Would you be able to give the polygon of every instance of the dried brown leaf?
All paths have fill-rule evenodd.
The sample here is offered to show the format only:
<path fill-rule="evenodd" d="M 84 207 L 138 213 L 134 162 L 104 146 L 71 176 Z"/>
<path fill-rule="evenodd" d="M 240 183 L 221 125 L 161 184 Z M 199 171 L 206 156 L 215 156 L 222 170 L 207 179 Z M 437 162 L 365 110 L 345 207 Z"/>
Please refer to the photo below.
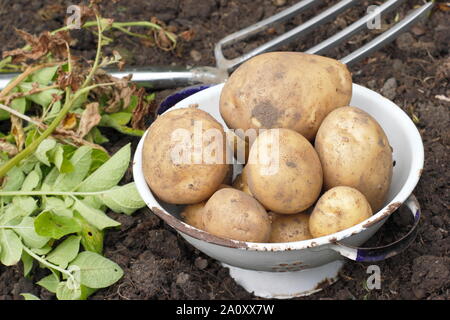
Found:
<path fill-rule="evenodd" d="M 20 152 L 22 150 L 25 142 L 25 135 L 23 127 L 23 120 L 13 115 L 12 114 L 10 118 L 11 120 L 11 133 L 14 137 L 17 148 Z"/>
<path fill-rule="evenodd" d="M 145 99 L 145 93 L 146 93 L 144 88 L 140 88 L 136 93 L 138 97 L 138 103 L 136 107 L 133 111 L 131 122 L 131 125 L 133 129 L 137 129 L 144 130 L 146 127 L 145 121 L 147 116 L 148 116 L 150 109 L 154 109 L 156 106 L 156 102 L 155 104 L 154 100 L 150 103 L 148 103 Z"/>
<path fill-rule="evenodd" d="M 75 113 L 68 113 L 63 120 L 59 126 L 65 130 L 70 130 L 76 127 L 77 123 L 77 117 Z"/>
<path fill-rule="evenodd" d="M 0 151 L 7 153 L 10 157 L 11 157 L 17 154 L 18 152 L 18 148 L 14 145 L 8 142 L 4 139 L 0 139 Z"/>
<path fill-rule="evenodd" d="M 99 105 L 97 102 L 93 102 L 86 105 L 85 109 L 82 113 L 77 132 L 77 135 L 82 138 L 87 134 L 89 133 L 91 129 L 97 125 L 100 122 L 101 118 L 99 111 Z"/>
<path fill-rule="evenodd" d="M 195 33 L 194 30 L 190 29 L 191 30 L 187 30 L 180 33 L 179 36 L 181 38 L 185 41 L 189 42 L 190 41 L 195 37 Z"/>
<path fill-rule="evenodd" d="M 66 31 L 62 31 L 52 34 L 49 32 L 43 32 L 38 37 L 30 34 L 20 29 L 16 29 L 16 32 L 25 40 L 27 44 L 31 46 L 31 50 L 17 49 L 3 52 L 3 58 L 10 56 L 12 57 L 12 62 L 17 63 L 25 61 L 29 59 L 36 60 L 44 56 L 50 52 L 57 58 L 64 59 L 68 57 L 67 46 L 72 40 L 68 32 Z"/>
<path fill-rule="evenodd" d="M 439 10 L 446 12 L 450 11 L 450 2 L 446 2 L 448 3 L 437 3 L 437 6 Z"/>

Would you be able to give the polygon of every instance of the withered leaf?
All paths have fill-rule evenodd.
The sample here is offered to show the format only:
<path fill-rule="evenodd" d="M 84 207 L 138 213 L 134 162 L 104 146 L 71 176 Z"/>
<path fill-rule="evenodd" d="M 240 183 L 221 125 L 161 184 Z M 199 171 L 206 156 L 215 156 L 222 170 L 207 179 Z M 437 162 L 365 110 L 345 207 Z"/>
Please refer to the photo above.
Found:
<path fill-rule="evenodd" d="M 18 117 L 11 114 L 11 133 L 14 137 L 17 148 L 20 152 L 22 150 L 25 142 L 25 133 L 23 127 L 23 123 L 22 119 L 18 118 Z"/>
<path fill-rule="evenodd" d="M 77 118 L 75 113 L 68 113 L 63 120 L 60 125 L 64 130 L 70 130 L 76 127 L 77 122 Z"/>
<path fill-rule="evenodd" d="M 146 127 L 145 121 L 150 111 L 150 109 L 154 109 L 156 106 L 155 99 L 154 101 L 153 99 L 151 103 L 148 103 L 145 99 L 145 93 L 146 93 L 144 88 L 141 88 L 134 94 L 138 96 L 138 102 L 136 108 L 134 109 L 132 114 L 131 125 L 133 129 L 137 129 L 144 130 Z"/>
<path fill-rule="evenodd" d="M 25 61 L 28 59 L 36 60 L 44 56 L 50 52 L 57 58 L 64 59 L 68 57 L 67 46 L 72 40 L 68 32 L 63 30 L 52 35 L 49 31 L 41 33 L 38 37 L 30 34 L 25 31 L 16 28 L 16 32 L 25 40 L 27 44 L 31 46 L 31 50 L 17 49 L 3 52 L 3 58 L 10 56 L 12 57 L 12 62 L 17 63 Z"/>
<path fill-rule="evenodd" d="M 18 152 L 18 148 L 14 145 L 8 142 L 4 139 L 0 139 L 0 151 L 7 153 L 10 157 L 11 157 L 17 154 Z"/>
<path fill-rule="evenodd" d="M 79 126 L 76 134 L 82 138 L 87 134 L 89 133 L 91 129 L 97 125 L 100 121 L 101 120 L 101 116 L 99 112 L 99 105 L 97 102 L 93 102 L 86 105 L 85 109 L 82 114 L 80 119 Z"/>

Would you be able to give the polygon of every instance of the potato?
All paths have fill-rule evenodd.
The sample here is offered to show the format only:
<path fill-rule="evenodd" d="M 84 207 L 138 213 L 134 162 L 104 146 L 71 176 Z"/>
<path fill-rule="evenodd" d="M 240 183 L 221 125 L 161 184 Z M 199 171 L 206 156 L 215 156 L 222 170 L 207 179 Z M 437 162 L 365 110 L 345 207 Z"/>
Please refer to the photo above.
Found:
<path fill-rule="evenodd" d="M 181 214 L 181 216 L 184 222 L 198 229 L 204 230 L 203 219 L 203 211 L 205 204 L 206 206 L 206 201 L 199 202 L 201 203 L 189 205 L 185 207 Z"/>
<path fill-rule="evenodd" d="M 331 112 L 324 120 L 318 132 L 315 143 L 315 147 L 322 164 L 324 175 L 324 189 L 328 190 L 336 186 L 347 186 L 355 188 L 364 194 L 371 206 L 373 211 L 376 212 L 381 209 L 386 200 L 392 177 L 393 165 L 392 150 L 386 135 L 380 125 L 367 113 L 355 107 L 342 107 Z"/>
<path fill-rule="evenodd" d="M 269 216 L 263 206 L 257 202 L 254 198 L 243 192 L 232 188 L 224 188 L 214 193 L 212 197 L 207 202 L 204 208 L 203 217 L 203 224 L 207 232 L 220 237 L 243 241 L 254 242 L 267 242 L 270 236 L 271 224 Z"/>
<path fill-rule="evenodd" d="M 320 56 L 296 52 L 272 52 L 258 55 L 244 63 L 235 70 L 225 84 L 222 90 L 220 100 L 220 113 L 229 128 L 246 130 L 250 128 L 256 129 L 265 128 L 287 128 L 297 131 L 312 142 L 322 121 L 328 113 L 336 108 L 348 105 L 352 95 L 352 81 L 350 73 L 345 65 L 336 60 Z"/>
<path fill-rule="evenodd" d="M 309 230 L 309 213 L 305 212 L 291 215 L 279 214 L 271 212 L 270 214 L 272 218 L 271 233 L 269 240 L 269 242 L 279 243 L 280 242 L 287 242 L 300 241 L 309 239 L 313 238 Z"/>
<path fill-rule="evenodd" d="M 230 130 L 226 132 L 229 145 L 229 147 L 233 150 L 234 158 L 239 161 L 238 162 L 243 164 L 247 163 L 248 159 L 249 152 L 250 146 L 253 142 L 256 137 L 256 131 L 253 138 L 248 137 L 242 137 L 242 138 L 232 131 Z"/>
<path fill-rule="evenodd" d="M 246 166 L 249 188 L 254 197 L 269 210 L 284 214 L 291 214 L 303 211 L 312 205 L 318 199 L 322 186 L 322 169 L 318 156 L 310 142 L 300 134 L 290 129 L 271 129 L 261 133 L 252 146 L 250 151 L 249 162 Z"/>
<path fill-rule="evenodd" d="M 321 196 L 314 208 L 309 220 L 309 229 L 313 237 L 319 237 L 335 233 L 351 227 L 367 219 L 372 216 L 372 210 L 369 203 L 363 194 L 356 189 L 344 186 L 338 186 L 329 190 Z"/>
<path fill-rule="evenodd" d="M 226 159 L 226 145 L 225 134 L 220 123 L 207 113 L 195 108 L 184 108 L 173 110 L 165 113 L 156 119 L 149 129 L 144 141 L 142 161 L 143 171 L 146 181 L 155 195 L 165 202 L 175 204 L 195 204 L 207 199 L 215 192 L 224 180 L 229 168 Z M 201 148 L 195 143 L 199 140 Z"/>
<path fill-rule="evenodd" d="M 205 229 L 203 223 L 203 210 L 206 204 L 206 200 L 196 204 L 187 205 L 183 210 L 181 213 L 181 217 L 184 222 L 190 225 L 199 229 L 203 230 Z M 221 184 L 218 190 L 225 188 L 231 188 L 231 186 L 223 184 Z"/>
<path fill-rule="evenodd" d="M 238 175 L 237 176 L 233 182 L 233 187 L 248 194 L 248 195 L 253 196 L 249 188 L 248 183 L 248 177 L 246 167 L 244 167 L 242 173 Z"/>

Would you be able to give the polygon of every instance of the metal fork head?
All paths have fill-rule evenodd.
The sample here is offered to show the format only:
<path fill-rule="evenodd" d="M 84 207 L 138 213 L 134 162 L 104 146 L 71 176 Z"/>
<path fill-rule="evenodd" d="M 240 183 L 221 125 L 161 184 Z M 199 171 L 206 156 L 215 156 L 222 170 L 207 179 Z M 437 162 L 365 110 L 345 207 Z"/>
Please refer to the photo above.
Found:
<path fill-rule="evenodd" d="M 320 3 L 322 1 L 310 0 L 304 0 L 270 17 L 239 31 L 229 35 L 218 42 L 215 47 L 214 51 L 216 62 L 218 68 L 230 72 L 242 63 L 254 56 L 261 53 L 275 50 L 281 46 L 306 35 L 320 26 L 328 22 L 347 9 L 361 2 L 361 0 L 343 0 L 323 11 L 314 17 L 291 30 L 238 57 L 231 59 L 225 59 L 223 52 L 223 48 L 244 39 L 256 34 L 266 29 L 271 25 L 284 21 Z M 430 11 L 433 6 L 433 2 L 430 2 L 415 10 L 396 25 L 356 51 L 341 59 L 342 63 L 350 64 L 360 60 L 382 46 L 393 40 Z M 334 35 L 313 47 L 305 51 L 306 53 L 317 54 L 324 54 L 339 44 L 367 27 L 372 20 L 378 15 L 386 14 L 399 6 L 405 0 L 388 0 L 377 8 L 360 19 Z"/>

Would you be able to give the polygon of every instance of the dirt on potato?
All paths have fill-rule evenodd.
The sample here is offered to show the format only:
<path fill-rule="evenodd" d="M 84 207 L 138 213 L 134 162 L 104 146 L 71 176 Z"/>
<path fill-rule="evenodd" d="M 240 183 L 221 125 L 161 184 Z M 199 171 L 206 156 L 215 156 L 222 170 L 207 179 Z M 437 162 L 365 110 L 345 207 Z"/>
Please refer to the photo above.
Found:
<path fill-rule="evenodd" d="M 450 40 L 450 13 L 435 9 L 429 17 L 383 49 L 350 68 L 354 82 L 379 92 L 399 105 L 415 122 L 422 136 L 425 148 L 425 167 L 419 183 L 414 192 L 420 202 L 423 214 L 416 240 L 404 253 L 376 264 L 380 267 L 382 283 L 380 290 L 368 290 L 366 286 L 368 264 L 348 261 L 338 282 L 318 293 L 302 299 L 450 299 L 449 216 L 450 195 L 449 188 L 450 101 L 450 61 L 448 47 Z M 123 223 L 120 229 L 107 231 L 104 254 L 118 263 L 124 270 L 124 277 L 112 287 L 96 292 L 90 299 L 250 299 L 255 298 L 236 283 L 219 263 L 205 256 L 188 244 L 169 227 L 147 209 L 142 209 L 131 217 L 111 213 L 112 217 Z M 292 5 L 296 0 L 174 0 L 158 1 L 121 0 L 105 2 L 102 8 L 103 15 L 119 21 L 148 20 L 154 16 L 164 22 L 171 31 L 180 35 L 175 51 L 167 52 L 125 35 L 114 34 L 115 41 L 107 51 L 118 50 L 131 66 L 158 65 L 215 65 L 213 50 L 214 44 L 223 37 Z M 36 34 L 60 27 L 64 22 L 66 9 L 73 1 L 51 0 L 0 0 L 0 34 L 1 52 L 24 45 L 14 31 L 14 27 Z M 23 278 L 21 265 L 13 267 L 0 266 L 0 300 L 21 299 L 20 293 L 32 293 L 44 299 L 54 299 L 54 295 L 34 283 L 45 275 L 37 267 L 32 278 Z M 348 10 L 333 21 L 316 30 L 306 37 L 281 49 L 302 51 L 335 33 L 364 14 L 371 1 L 364 1 L 358 7 Z M 224 51 L 228 57 L 236 56 L 308 19 L 334 1 L 325 1 L 325 5 L 319 6 L 305 14 L 269 29 L 263 34 L 249 41 L 237 43 Z M 409 219 L 400 212 L 393 215 L 367 245 L 380 245 L 392 242 L 408 230 Z M 96 46 L 95 35 L 84 31 L 72 31 L 77 41 L 73 54 L 93 58 Z M 381 31 L 372 30 L 355 36 L 328 55 L 332 57 L 342 57 L 356 49 Z M 386 27 L 422 1 L 409 1 L 384 19 L 382 26 Z M 136 146 L 138 139 L 121 136 L 111 131 L 107 133 L 112 142 L 107 147 L 112 152 L 130 140 Z M 174 90 L 157 92 L 158 102 Z M 129 170 L 124 180 L 131 181 L 132 175 Z"/>

